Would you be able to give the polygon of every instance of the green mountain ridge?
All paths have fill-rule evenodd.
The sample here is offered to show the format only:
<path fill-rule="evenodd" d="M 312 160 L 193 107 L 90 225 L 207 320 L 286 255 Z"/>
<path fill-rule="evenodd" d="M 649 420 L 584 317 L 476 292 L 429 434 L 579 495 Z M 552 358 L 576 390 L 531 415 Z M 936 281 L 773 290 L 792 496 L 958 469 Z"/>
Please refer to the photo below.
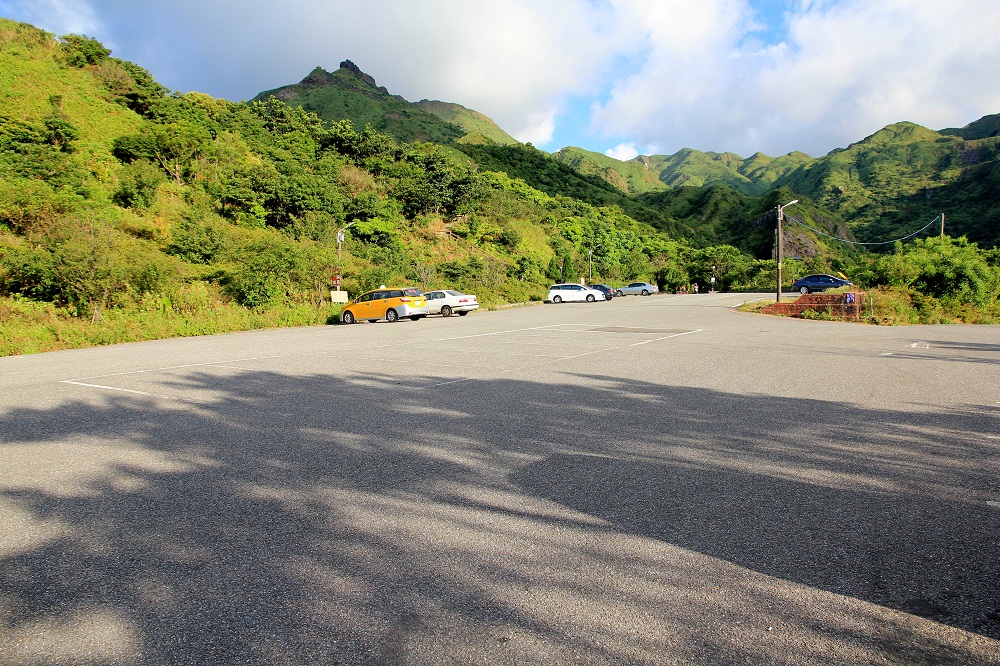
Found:
<path fill-rule="evenodd" d="M 994 137 L 1000 135 L 1000 114 L 993 114 L 984 117 L 969 124 L 962 128 L 948 128 L 940 130 L 940 134 L 958 136 L 970 140 Z"/>
<path fill-rule="evenodd" d="M 879 242 L 914 232 L 943 211 L 952 221 L 952 231 L 988 247 L 1000 245 L 1000 221 L 997 198 L 1000 187 L 995 168 L 1000 150 L 999 115 L 987 116 L 961 130 L 937 132 L 910 122 L 894 123 L 859 141 L 817 159 L 797 151 L 775 158 L 758 153 L 744 159 L 740 155 L 683 149 L 672 155 L 639 156 L 626 162 L 578 149 L 563 149 L 552 156 L 582 173 L 596 176 L 626 192 L 647 193 L 662 189 L 654 185 L 640 192 L 634 188 L 634 165 L 640 166 L 669 189 L 713 187 L 722 183 L 750 196 L 764 196 L 780 188 L 808 198 L 847 221 L 859 238 L 866 242 Z M 942 210 L 947 202 L 953 209 Z"/>
<path fill-rule="evenodd" d="M 549 158 L 582 175 L 592 186 L 599 180 L 630 198 L 680 188 L 703 188 L 723 184 L 751 197 L 763 197 L 782 187 L 812 200 L 845 221 L 865 242 L 877 242 L 911 233 L 943 211 L 953 218 L 954 230 L 990 247 L 1000 242 L 994 202 L 990 194 L 996 182 L 991 168 L 973 168 L 996 160 L 1000 113 L 960 127 L 935 131 L 910 122 L 895 123 L 859 141 L 816 158 L 797 151 L 773 158 L 758 152 L 746 158 L 730 152 L 707 152 L 686 148 L 671 155 L 643 155 L 624 162 L 596 152 L 568 146 L 552 154 Z M 423 100 L 413 105 L 377 86 L 374 79 L 346 60 L 335 74 L 316 70 L 301 83 L 260 94 L 259 98 L 272 94 L 330 120 L 349 119 L 357 126 L 368 124 L 403 141 L 426 140 L 448 145 L 477 144 L 517 147 L 518 143 L 484 115 L 453 103 Z M 504 169 L 551 194 L 564 187 L 596 205 L 605 205 L 616 197 L 595 190 L 583 195 L 582 182 L 573 186 L 564 176 L 542 175 L 536 151 L 522 146 L 524 152 L 515 158 L 515 152 L 478 151 L 479 158 L 492 169 Z M 661 211 L 660 228 L 688 234 L 699 243 L 717 237 L 718 228 L 662 221 L 670 215 Z M 638 207 L 628 202 L 624 207 L 649 220 L 646 202 Z M 958 210 L 935 211 L 944 201 L 958 205 Z M 413 109 L 435 117 L 440 125 L 414 115 Z M 471 158 L 474 151 L 461 151 Z"/>
<path fill-rule="evenodd" d="M 250 101 L 263 101 L 272 96 L 291 106 L 310 111 L 329 123 L 348 119 L 358 130 L 369 125 L 375 130 L 402 142 L 424 141 L 438 143 L 454 142 L 467 134 L 461 127 L 432 114 L 377 85 L 375 79 L 363 72 L 350 60 L 344 60 L 337 71 L 331 73 L 318 66 L 298 83 L 262 92 Z"/>
<path fill-rule="evenodd" d="M 934 209 L 948 212 L 948 230 L 997 243 L 998 138 L 966 139 L 902 122 L 822 158 L 680 151 L 676 158 L 626 163 L 572 148 L 555 157 L 528 144 L 509 143 L 485 117 L 457 104 L 423 101 L 424 110 L 390 93 L 350 63 L 333 73 L 318 68 L 296 85 L 276 89 L 249 103 L 217 99 L 205 94 L 170 92 L 139 66 L 116 58 L 96 40 L 75 34 L 58 38 L 31 26 L 0 18 L 0 354 L 252 328 L 332 322 L 337 310 L 330 302 L 330 276 L 336 271 L 349 293 L 392 282 L 469 290 L 487 305 L 538 300 L 553 280 L 652 281 L 674 290 L 717 274 L 722 289 L 758 290 L 772 286 L 775 206 L 796 198 L 781 240 L 790 261 L 786 278 L 803 271 L 872 270 L 868 284 L 885 284 L 888 264 L 832 239 L 913 230 Z M 989 303 L 989 270 L 980 266 L 977 273 L 950 291 Z M 651 166 L 681 178 L 684 166 L 701 168 L 702 186 L 668 186 Z M 996 259 L 996 251 L 985 252 L 943 239 L 939 243 L 980 263 Z M 305 105 L 333 100 L 343 113 L 322 119 Z M 772 184 L 762 196 L 736 188 L 764 180 Z M 375 130 L 378 121 L 408 141 Z M 985 132 L 981 125 L 969 128 L 970 137 Z"/>
<path fill-rule="evenodd" d="M 624 162 L 602 154 L 574 147 L 565 147 L 551 156 L 555 159 L 584 175 L 597 177 L 626 193 L 637 194 L 664 189 L 668 186 L 643 164 L 635 164 Z"/>
<path fill-rule="evenodd" d="M 483 114 L 455 103 L 436 101 L 424 99 L 413 104 L 418 108 L 460 128 L 464 131 L 465 135 L 456 141 L 464 143 L 492 143 L 500 145 L 515 145 L 520 143 L 504 131 L 491 119 Z"/>

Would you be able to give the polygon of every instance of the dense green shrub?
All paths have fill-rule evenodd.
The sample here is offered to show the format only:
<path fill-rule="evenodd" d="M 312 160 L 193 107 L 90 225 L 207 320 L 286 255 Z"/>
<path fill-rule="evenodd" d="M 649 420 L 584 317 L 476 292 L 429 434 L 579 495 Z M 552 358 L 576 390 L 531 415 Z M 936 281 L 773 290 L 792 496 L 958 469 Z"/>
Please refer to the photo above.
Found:
<path fill-rule="evenodd" d="M 300 246 L 289 239 L 275 233 L 266 233 L 255 237 L 244 244 L 231 248 L 230 255 L 240 260 L 228 274 L 225 281 L 226 290 L 237 303 L 249 308 L 258 309 L 266 307 L 299 290 L 306 270 L 306 257 Z"/>
<path fill-rule="evenodd" d="M 193 219 L 186 217 L 179 222 L 172 231 L 171 238 L 164 248 L 166 252 L 193 263 L 208 264 L 223 256 L 231 250 L 234 245 L 234 235 L 225 223 L 213 218 Z"/>
<path fill-rule="evenodd" d="M 66 64 L 70 66 L 79 68 L 98 64 L 110 55 L 111 51 L 95 39 L 84 35 L 71 34 L 60 37 L 60 39 Z"/>
<path fill-rule="evenodd" d="M 1000 294 L 1000 271 L 987 261 L 987 256 L 964 238 L 954 239 L 946 236 L 918 240 L 907 246 L 898 245 L 894 253 L 876 258 L 869 269 L 863 273 L 864 280 L 872 286 L 885 286 L 910 289 L 928 296 L 956 303 L 962 302 L 985 306 L 996 302 Z"/>
<path fill-rule="evenodd" d="M 166 177 L 161 169 L 146 160 L 138 160 L 124 166 L 120 173 L 118 186 L 112 196 L 112 201 L 125 208 L 132 208 L 142 211 L 149 207 L 154 201 L 158 185 L 165 181 Z"/>

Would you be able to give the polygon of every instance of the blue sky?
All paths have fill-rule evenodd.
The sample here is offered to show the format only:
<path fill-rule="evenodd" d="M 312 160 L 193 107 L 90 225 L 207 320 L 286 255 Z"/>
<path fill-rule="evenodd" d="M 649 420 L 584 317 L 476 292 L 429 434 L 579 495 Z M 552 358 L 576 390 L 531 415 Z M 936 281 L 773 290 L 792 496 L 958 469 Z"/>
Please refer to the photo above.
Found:
<path fill-rule="evenodd" d="M 31 23 L 56 34 L 79 33 L 97 37 L 118 56 L 144 66 L 164 85 L 183 92 L 195 90 L 234 100 L 251 98 L 260 91 L 298 81 L 317 65 L 333 71 L 348 58 L 394 93 L 414 102 L 424 98 L 456 102 L 486 114 L 514 136 L 549 151 L 572 145 L 626 159 L 637 154 L 671 154 L 683 148 L 776 156 L 796 149 L 815 156 L 864 138 L 892 122 L 911 121 L 936 129 L 963 125 L 1000 110 L 1000 2 L 993 0 L 604 0 L 213 0 L 0 0 L 0 16 Z"/>

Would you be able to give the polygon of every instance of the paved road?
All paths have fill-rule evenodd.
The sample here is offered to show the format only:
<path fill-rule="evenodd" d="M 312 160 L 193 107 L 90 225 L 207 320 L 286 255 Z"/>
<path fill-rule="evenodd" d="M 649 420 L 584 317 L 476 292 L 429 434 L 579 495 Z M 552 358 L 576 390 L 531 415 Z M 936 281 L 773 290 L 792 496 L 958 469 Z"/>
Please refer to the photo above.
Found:
<path fill-rule="evenodd" d="M 705 294 L 620 298 L 610 303 L 539 305 L 453 318 L 231 334 L 0 359 L 0 662 L 4 664 L 1000 664 L 1000 327 L 927 326 L 892 328 L 774 318 L 733 312 L 745 296 Z"/>

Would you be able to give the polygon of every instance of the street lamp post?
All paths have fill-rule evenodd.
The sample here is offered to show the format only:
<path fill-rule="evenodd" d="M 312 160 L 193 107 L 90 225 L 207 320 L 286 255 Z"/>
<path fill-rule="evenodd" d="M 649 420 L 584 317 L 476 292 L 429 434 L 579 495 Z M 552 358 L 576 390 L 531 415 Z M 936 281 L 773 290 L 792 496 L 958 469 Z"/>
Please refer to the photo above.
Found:
<path fill-rule="evenodd" d="M 593 271 L 592 260 L 593 250 L 600 247 L 602 244 L 598 244 L 588 249 L 589 273 L 588 284 L 593 284 Z"/>
<path fill-rule="evenodd" d="M 780 302 L 782 293 L 782 272 L 783 244 L 782 223 L 784 215 L 784 208 L 796 204 L 800 200 L 793 200 L 783 206 L 778 204 L 777 208 L 778 214 L 777 219 L 776 242 L 777 275 L 776 298 L 776 302 Z"/>
<path fill-rule="evenodd" d="M 348 224 L 338 230 L 337 235 L 338 257 L 338 266 L 341 262 L 342 248 L 342 244 L 345 238 L 344 231 L 355 224 L 358 221 L 356 220 Z"/>

